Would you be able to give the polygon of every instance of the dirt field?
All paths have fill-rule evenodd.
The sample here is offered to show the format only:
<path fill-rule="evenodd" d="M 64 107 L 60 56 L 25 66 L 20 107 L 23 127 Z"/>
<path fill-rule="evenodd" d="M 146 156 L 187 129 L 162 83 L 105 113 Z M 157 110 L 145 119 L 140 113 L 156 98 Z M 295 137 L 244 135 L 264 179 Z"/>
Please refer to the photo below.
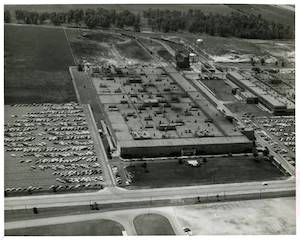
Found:
<path fill-rule="evenodd" d="M 99 219 L 99 220 L 79 222 L 62 224 L 25 228 L 9 230 L 6 230 L 5 233 L 6 236 L 110 236 L 119 235 L 121 236 L 124 229 L 122 225 L 117 222 L 111 220 L 107 220 Z"/>
<path fill-rule="evenodd" d="M 243 234 L 260 235 L 268 234 L 272 235 L 285 234 L 296 234 L 296 222 L 295 213 L 296 209 L 295 202 L 295 198 L 275 198 L 273 199 L 255 200 L 208 204 L 177 207 L 175 213 L 179 222 L 184 226 L 189 226 L 194 235 L 229 235 Z"/>
<path fill-rule="evenodd" d="M 174 231 L 171 226 L 169 220 L 165 217 L 161 215 L 157 214 L 144 214 L 136 217 L 133 222 L 137 233 L 139 235 L 175 235 Z"/>
<path fill-rule="evenodd" d="M 112 34 L 106 33 L 99 31 L 85 30 L 84 32 L 76 29 L 67 29 L 66 31 L 74 54 L 77 61 L 85 60 L 96 65 L 110 64 L 117 65 L 130 65 L 142 62 L 148 62 L 151 60 L 151 56 L 135 41 L 122 36 L 117 34 Z"/>
<path fill-rule="evenodd" d="M 68 70 L 68 67 L 74 63 L 69 47 L 62 29 L 25 26 L 9 26 L 5 25 L 4 29 L 5 39 L 5 78 L 4 82 L 5 94 L 5 104 L 26 103 L 40 103 L 45 102 L 58 103 L 76 101 L 76 97 Z"/>
<path fill-rule="evenodd" d="M 256 181 L 272 180 L 285 178 L 279 170 L 268 161 L 260 160 L 259 162 L 255 162 L 252 157 L 224 157 L 222 158 L 207 158 L 207 162 L 203 163 L 201 167 L 192 167 L 186 162 L 183 164 L 179 164 L 178 161 L 171 161 L 149 162 L 147 163 L 147 167 L 145 168 L 142 163 L 133 163 L 125 169 L 133 176 L 134 176 L 130 188 L 143 188 L 166 187 L 170 187 L 203 184 L 214 184 L 239 182 Z"/>

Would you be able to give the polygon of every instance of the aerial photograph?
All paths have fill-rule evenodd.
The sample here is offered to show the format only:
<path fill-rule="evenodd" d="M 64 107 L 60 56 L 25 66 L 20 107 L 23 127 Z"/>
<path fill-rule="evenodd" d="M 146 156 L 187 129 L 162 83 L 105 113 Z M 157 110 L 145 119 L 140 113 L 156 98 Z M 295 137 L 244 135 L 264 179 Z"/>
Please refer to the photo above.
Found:
<path fill-rule="evenodd" d="M 4 4 L 3 89 L 3 164 L 4 236 L 133 236 L 172 235 L 188 236 L 219 235 L 296 235 L 295 77 L 295 5 L 266 4 L 154 4 L 147 4 L 25 4 Z"/>

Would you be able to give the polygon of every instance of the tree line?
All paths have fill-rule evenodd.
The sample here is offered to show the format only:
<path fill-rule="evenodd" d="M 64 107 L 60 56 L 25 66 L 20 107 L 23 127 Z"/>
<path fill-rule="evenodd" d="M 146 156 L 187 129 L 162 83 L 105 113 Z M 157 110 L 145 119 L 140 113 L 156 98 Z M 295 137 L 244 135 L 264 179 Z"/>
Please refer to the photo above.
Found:
<path fill-rule="evenodd" d="M 264 19 L 261 15 L 246 14 L 235 12 L 225 15 L 217 13 L 212 13 L 206 14 L 199 10 L 188 9 L 188 11 L 172 10 L 174 11 L 167 10 L 153 9 L 143 10 L 143 17 L 146 18 L 153 31 L 169 32 L 186 31 L 193 33 L 204 33 L 215 36 L 229 37 L 229 36 L 242 38 L 265 39 L 291 39 L 295 37 L 295 33 L 292 27 Z M 117 11 L 113 9 L 109 10 L 101 8 L 89 9 L 85 10 L 79 9 L 70 10 L 65 12 L 44 12 L 40 13 L 35 11 L 17 10 L 15 12 L 16 19 L 18 23 L 33 24 L 43 24 L 47 21 L 55 25 L 68 24 L 74 24 L 79 25 L 83 24 L 90 28 L 102 27 L 105 28 L 116 27 L 120 28 L 131 27 L 136 31 L 140 31 L 141 19 L 140 15 L 132 13 L 129 10 Z M 9 10 L 5 10 L 4 15 L 5 22 L 11 22 L 11 15 Z"/>
<path fill-rule="evenodd" d="M 115 26 L 119 28 L 129 27 L 133 27 L 138 32 L 140 28 L 140 14 L 134 14 L 127 10 L 117 12 L 116 10 L 109 10 L 101 8 L 96 9 L 90 9 L 84 10 L 80 9 L 70 10 L 66 12 L 41 12 L 21 10 L 16 10 L 15 13 L 16 19 L 18 23 L 33 24 L 45 24 L 46 21 L 49 21 L 53 24 L 57 26 L 63 24 L 75 24 L 79 25 L 84 24 L 90 28 L 94 28 L 98 27 L 109 28 Z M 11 22 L 11 15 L 9 10 L 5 10 L 4 15 L 4 19 L 6 23 Z"/>
<path fill-rule="evenodd" d="M 201 10 L 196 10 L 190 9 L 186 11 L 151 9 L 143 11 L 143 17 L 147 18 L 149 24 L 153 31 L 171 32 L 175 31 L 188 31 L 192 33 L 204 33 L 215 36 L 229 37 L 230 36 L 242 38 L 265 39 L 287 39 L 294 38 L 294 31 L 290 26 L 286 26 L 280 23 L 276 23 L 265 19 L 260 15 L 248 14 L 248 15 L 237 12 L 231 12 L 230 14 L 224 15 L 217 13 L 204 14 Z"/>

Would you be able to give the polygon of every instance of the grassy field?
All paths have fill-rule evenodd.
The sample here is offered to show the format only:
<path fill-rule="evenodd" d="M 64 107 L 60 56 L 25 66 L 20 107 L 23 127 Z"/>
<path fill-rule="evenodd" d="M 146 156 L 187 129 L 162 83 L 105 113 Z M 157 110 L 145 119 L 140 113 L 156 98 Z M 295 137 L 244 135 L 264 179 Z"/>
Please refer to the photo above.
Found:
<path fill-rule="evenodd" d="M 162 48 L 158 50 L 157 53 L 158 55 L 167 61 L 174 61 L 174 57 L 166 50 Z"/>
<path fill-rule="evenodd" d="M 6 230 L 5 233 L 6 236 L 102 236 L 121 235 L 124 228 L 122 225 L 117 222 L 109 220 L 99 219 L 101 220 L 94 220 L 90 221 L 78 222 L 63 224 L 51 225 L 35 227 Z"/>
<path fill-rule="evenodd" d="M 261 109 L 255 104 L 246 104 L 241 102 L 237 102 L 235 103 L 225 104 L 225 106 L 229 108 L 229 110 L 240 115 L 245 114 L 243 113 L 248 113 L 252 114 L 257 117 L 264 116 L 268 116 L 272 115 L 268 112 Z"/>
<path fill-rule="evenodd" d="M 175 235 L 174 231 L 168 219 L 165 217 L 161 215 L 157 214 L 151 214 L 146 214 L 140 215 L 135 218 L 133 222 L 137 233 L 139 235 Z"/>
<path fill-rule="evenodd" d="M 228 85 L 222 80 L 201 80 L 216 96 L 219 100 L 226 101 L 237 101 L 237 99 L 233 96 L 232 92 L 232 88 Z"/>
<path fill-rule="evenodd" d="M 131 173 L 134 177 L 131 187 L 136 188 L 170 187 L 203 184 L 226 183 L 270 180 L 281 179 L 283 176 L 277 168 L 273 166 L 271 162 L 262 160 L 255 162 L 252 157 L 226 157 L 222 158 L 208 158 L 206 163 L 205 163 L 200 167 L 193 167 L 185 163 L 181 165 L 176 161 L 170 161 L 166 162 L 162 161 L 158 162 L 149 162 L 147 165 L 148 172 L 146 172 L 141 163 L 137 163 L 132 166 L 127 167 L 127 171 Z"/>
<path fill-rule="evenodd" d="M 99 42 L 107 42 L 112 43 L 121 42 L 125 40 L 127 40 L 122 37 L 117 35 L 109 34 L 101 32 L 88 32 L 83 36 L 87 39 L 92 40 Z"/>
<path fill-rule="evenodd" d="M 129 42 L 116 44 L 116 47 L 120 53 L 122 55 L 127 58 L 132 59 L 134 59 L 147 62 L 151 60 L 151 58 L 144 48 L 142 48 L 136 41 L 130 40 Z"/>
<path fill-rule="evenodd" d="M 24 103 L 40 103 L 45 102 L 58 103 L 76 101 L 76 97 L 68 70 L 69 66 L 74 64 L 69 47 L 62 29 L 47 28 L 26 26 L 11 26 L 5 25 L 4 29 L 5 39 L 5 65 L 4 70 L 5 76 L 4 80 L 5 94 L 5 104 Z"/>

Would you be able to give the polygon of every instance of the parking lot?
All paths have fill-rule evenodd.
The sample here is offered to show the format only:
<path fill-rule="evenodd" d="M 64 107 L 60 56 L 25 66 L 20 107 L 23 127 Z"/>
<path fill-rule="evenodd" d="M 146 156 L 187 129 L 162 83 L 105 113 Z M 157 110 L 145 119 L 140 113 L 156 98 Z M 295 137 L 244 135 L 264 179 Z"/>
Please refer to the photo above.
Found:
<path fill-rule="evenodd" d="M 268 142 L 275 152 L 280 155 L 291 164 L 295 167 L 295 116 L 273 116 L 255 117 L 254 115 L 247 113 L 242 116 L 242 120 L 246 126 L 252 127 L 256 132 L 256 134 L 260 136 L 264 141 Z"/>
<path fill-rule="evenodd" d="M 295 159 L 292 158 L 295 156 L 295 116 L 281 116 L 279 117 L 266 117 L 256 118 L 255 121 L 260 128 L 262 129 L 259 133 L 264 140 L 269 141 L 273 141 L 270 143 L 273 148 L 275 152 L 281 155 L 293 165 L 295 166 Z"/>
<path fill-rule="evenodd" d="M 4 138 L 5 160 L 5 192 L 6 196 L 52 192 L 58 193 L 61 192 L 94 190 L 103 188 L 105 184 L 105 178 L 102 172 L 102 161 L 95 152 L 94 140 L 91 138 L 89 125 L 91 120 L 87 106 L 74 103 L 66 104 L 22 104 L 10 106 L 5 106 L 5 123 Z"/>

